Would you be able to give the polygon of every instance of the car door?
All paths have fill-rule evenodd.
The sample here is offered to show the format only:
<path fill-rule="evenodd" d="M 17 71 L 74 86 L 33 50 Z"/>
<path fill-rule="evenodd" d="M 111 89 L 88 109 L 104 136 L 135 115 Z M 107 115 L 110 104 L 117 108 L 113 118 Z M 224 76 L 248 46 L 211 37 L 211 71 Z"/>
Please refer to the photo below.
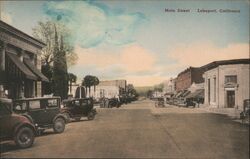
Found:
<path fill-rule="evenodd" d="M 9 122 L 11 122 L 11 113 L 5 106 L 0 104 L 0 138 L 3 138 L 8 136 L 8 134 L 12 133 L 10 132 L 11 130 L 11 125 L 13 125 Z"/>
<path fill-rule="evenodd" d="M 88 108 L 87 101 L 86 99 L 82 99 L 80 100 L 81 106 L 81 114 L 86 115 L 88 111 L 87 106 Z"/>
<path fill-rule="evenodd" d="M 82 111 L 81 108 L 81 104 L 80 100 L 76 99 L 78 100 L 75 100 L 73 101 L 74 111 L 73 111 L 75 116 L 80 116 Z"/>
<path fill-rule="evenodd" d="M 47 122 L 50 124 L 53 124 L 53 120 L 56 115 L 60 113 L 60 99 L 54 98 L 50 98 L 52 99 L 47 99 L 46 108 L 47 112 L 46 113 Z"/>
<path fill-rule="evenodd" d="M 28 116 L 29 114 L 32 118 L 35 124 L 42 125 L 46 124 L 47 122 L 48 124 L 48 119 L 46 115 L 47 113 L 46 106 L 44 102 L 42 100 L 38 99 L 36 100 L 32 100 L 28 101 Z"/>

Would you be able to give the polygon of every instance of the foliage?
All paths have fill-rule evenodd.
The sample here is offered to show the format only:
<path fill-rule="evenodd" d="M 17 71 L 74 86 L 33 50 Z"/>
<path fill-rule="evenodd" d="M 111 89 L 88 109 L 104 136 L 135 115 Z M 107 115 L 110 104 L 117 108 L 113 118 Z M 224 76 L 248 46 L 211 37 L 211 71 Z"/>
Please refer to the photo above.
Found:
<path fill-rule="evenodd" d="M 93 85 L 95 90 L 95 86 L 98 85 L 99 83 L 99 79 L 95 76 L 90 75 L 86 75 L 83 80 L 82 82 L 82 86 L 85 86 L 86 88 L 86 92 L 88 87 L 89 91 L 89 95 L 90 95 L 90 91 L 91 85 L 92 87 Z"/>
<path fill-rule="evenodd" d="M 56 26 L 58 32 L 57 34 L 63 37 L 64 37 L 64 48 L 63 48 L 65 52 L 67 60 L 67 62 L 69 66 L 74 65 L 77 59 L 77 56 L 75 52 L 74 54 L 74 48 L 72 44 L 67 40 L 71 36 L 70 32 L 62 23 L 51 21 L 44 21 L 46 22 L 39 21 L 36 27 L 34 28 L 33 29 L 33 36 L 38 39 L 45 43 L 46 45 L 47 46 L 42 49 L 41 59 L 42 61 L 42 65 L 51 65 L 52 62 L 53 64 L 54 59 L 54 55 L 53 53 L 55 49 L 55 35 L 54 26 Z M 60 42 L 60 39 L 57 40 Z"/>
<path fill-rule="evenodd" d="M 64 49 L 64 43 L 62 35 L 61 37 L 60 44 L 59 46 L 57 32 L 56 26 L 54 26 L 55 28 L 55 45 L 53 55 L 54 59 L 53 64 L 53 77 L 52 75 L 53 81 L 53 92 L 55 96 L 59 96 L 63 99 L 67 99 L 68 91 L 68 79 L 67 66 L 66 57 L 66 53 Z"/>
<path fill-rule="evenodd" d="M 152 97 L 153 93 L 153 91 L 152 90 L 148 90 L 147 92 L 147 96 L 148 98 Z"/>
<path fill-rule="evenodd" d="M 159 84 L 154 86 L 154 91 L 162 92 L 164 87 L 164 84 L 162 83 Z"/>
<path fill-rule="evenodd" d="M 135 97 L 135 98 L 139 96 L 136 90 L 133 85 L 134 84 L 128 84 L 127 87 L 127 92 L 129 96 L 134 97 Z"/>
<path fill-rule="evenodd" d="M 68 79 L 70 87 L 70 94 L 72 91 L 72 83 L 75 83 L 77 79 L 77 76 L 72 73 L 68 73 Z"/>

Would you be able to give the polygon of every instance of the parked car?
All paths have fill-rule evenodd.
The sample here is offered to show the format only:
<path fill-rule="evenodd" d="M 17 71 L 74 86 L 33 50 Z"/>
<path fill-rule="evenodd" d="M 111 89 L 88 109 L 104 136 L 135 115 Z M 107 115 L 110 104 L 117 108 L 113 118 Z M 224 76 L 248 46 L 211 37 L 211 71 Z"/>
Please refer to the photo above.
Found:
<path fill-rule="evenodd" d="M 114 98 L 109 99 L 108 104 L 109 109 L 110 108 L 115 107 L 119 108 L 121 105 L 120 101 L 119 100 L 119 99 L 114 97 Z"/>
<path fill-rule="evenodd" d="M 61 113 L 65 114 L 65 117 L 66 115 L 69 122 L 71 118 L 72 118 L 78 121 L 82 118 L 80 117 L 87 117 L 89 121 L 90 120 L 93 120 L 96 114 L 96 110 L 93 108 L 94 104 L 93 98 L 77 98 L 75 99 L 68 99 L 63 101 L 63 108 L 61 109 Z"/>
<path fill-rule="evenodd" d="M 100 105 L 101 108 L 110 108 L 115 107 L 119 108 L 121 105 L 122 104 L 119 99 L 114 97 L 115 98 L 102 98 Z"/>
<path fill-rule="evenodd" d="M 65 128 L 65 124 L 67 123 L 67 117 L 63 114 L 60 111 L 60 104 L 61 98 L 59 97 L 42 97 L 40 98 L 30 98 L 15 100 L 14 103 L 13 107 L 13 111 L 24 116 L 28 119 L 30 120 L 30 122 L 34 124 L 36 128 L 36 130 L 39 134 L 43 132 L 44 130 L 48 129 L 53 128 L 54 132 L 57 133 L 61 133 L 63 132 Z"/>
<path fill-rule="evenodd" d="M 0 98 L 0 141 L 10 140 L 14 140 L 16 144 L 17 145 L 21 148 L 27 148 L 32 146 L 35 139 L 36 131 L 35 132 L 35 127 L 26 117 L 12 113 L 12 101 L 13 100 Z"/>
<path fill-rule="evenodd" d="M 155 99 L 155 107 L 164 107 L 165 106 L 164 102 L 164 98 L 163 97 L 159 97 Z"/>
<path fill-rule="evenodd" d="M 240 114 L 240 118 L 242 121 L 242 123 L 248 122 L 249 124 L 250 112 L 250 99 L 245 99 L 243 102 L 243 110 Z"/>

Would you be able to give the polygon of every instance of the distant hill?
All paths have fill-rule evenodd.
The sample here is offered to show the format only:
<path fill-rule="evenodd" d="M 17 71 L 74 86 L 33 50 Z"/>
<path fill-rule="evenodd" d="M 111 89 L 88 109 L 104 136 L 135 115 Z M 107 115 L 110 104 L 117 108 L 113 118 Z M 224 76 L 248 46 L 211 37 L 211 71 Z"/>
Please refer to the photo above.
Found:
<path fill-rule="evenodd" d="M 135 88 L 137 92 L 140 96 L 146 96 L 147 91 L 149 90 L 153 90 L 154 87 L 152 86 L 142 86 L 140 87 L 135 87 Z"/>

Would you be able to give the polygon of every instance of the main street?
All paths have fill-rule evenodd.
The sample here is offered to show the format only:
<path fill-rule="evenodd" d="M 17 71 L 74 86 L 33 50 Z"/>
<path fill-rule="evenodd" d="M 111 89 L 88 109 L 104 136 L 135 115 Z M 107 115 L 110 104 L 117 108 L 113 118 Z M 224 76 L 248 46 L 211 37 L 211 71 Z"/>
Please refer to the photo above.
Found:
<path fill-rule="evenodd" d="M 55 134 L 50 131 L 45 132 L 45 134 L 36 138 L 34 145 L 28 149 L 20 149 L 16 148 L 15 144 L 11 142 L 6 142 L 1 144 L 1 157 L 33 157 L 45 158 L 49 157 L 62 158 L 75 158 L 79 157 L 84 158 L 139 158 L 198 158 L 232 158 L 249 159 L 249 127 L 240 123 L 235 122 L 226 116 L 206 112 L 200 109 L 192 108 L 181 108 L 170 106 L 166 108 L 155 108 L 153 102 L 148 100 L 142 100 L 127 105 L 123 105 L 119 108 L 97 108 L 98 113 L 93 121 L 88 121 L 83 119 L 79 122 L 72 122 L 67 125 L 63 134 Z"/>

